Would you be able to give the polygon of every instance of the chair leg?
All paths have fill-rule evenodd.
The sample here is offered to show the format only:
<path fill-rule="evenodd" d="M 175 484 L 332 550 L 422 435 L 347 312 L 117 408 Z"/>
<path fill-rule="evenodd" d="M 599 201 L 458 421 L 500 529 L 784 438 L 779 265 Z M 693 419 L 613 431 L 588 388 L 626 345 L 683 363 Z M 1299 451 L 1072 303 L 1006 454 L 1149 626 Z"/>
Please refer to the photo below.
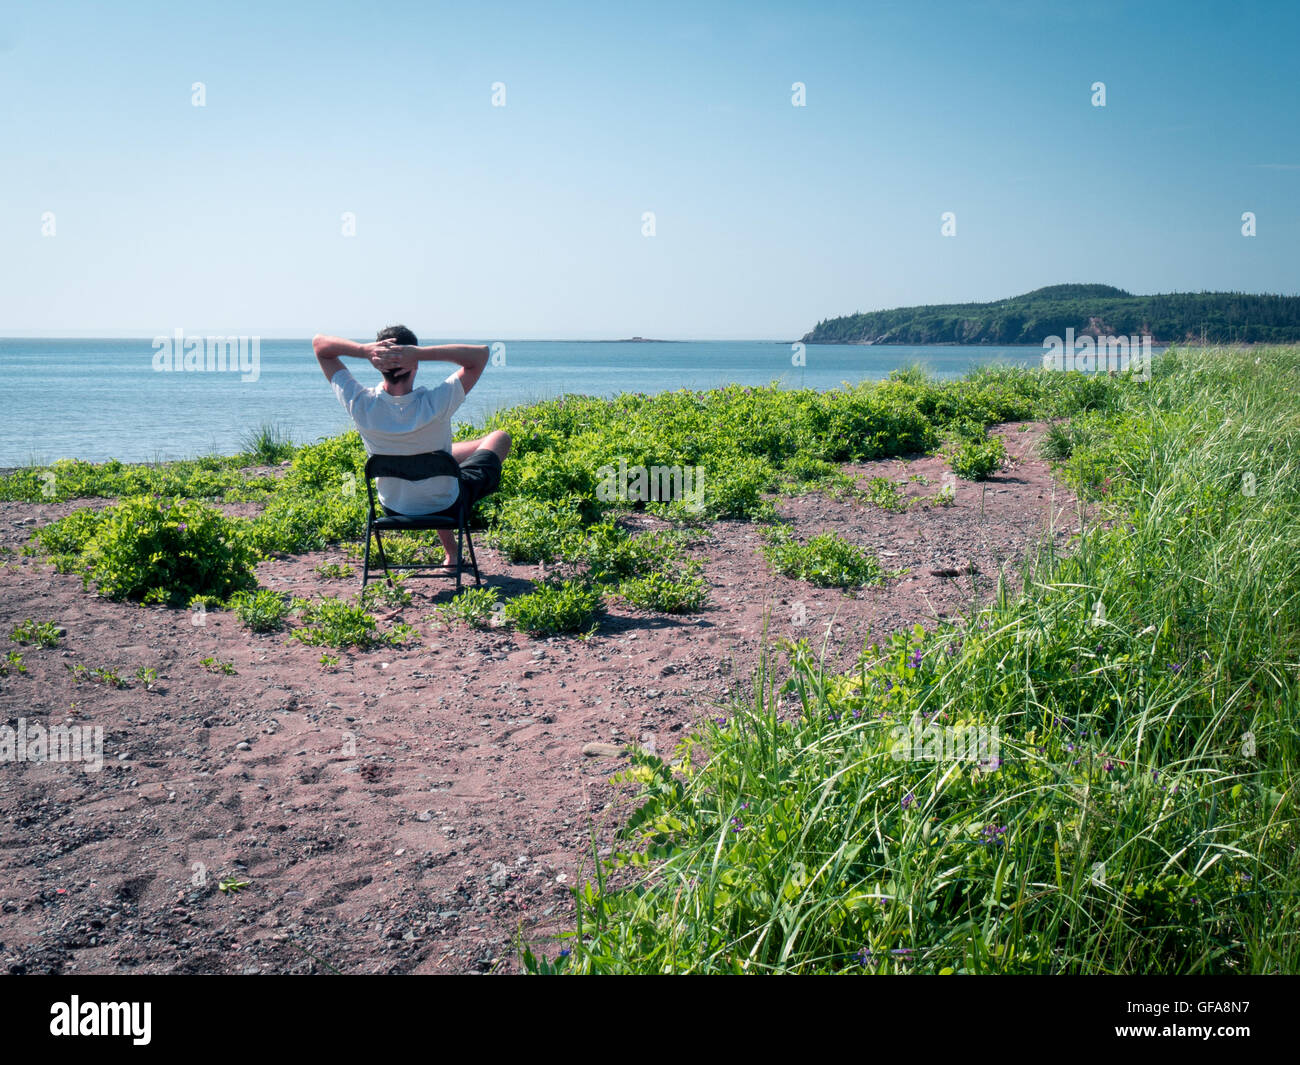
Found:
<path fill-rule="evenodd" d="M 367 524 L 363 569 L 362 590 L 366 587 L 368 580 L 370 558 L 372 530 L 369 520 Z"/>
<path fill-rule="evenodd" d="M 379 559 L 384 571 L 385 578 L 388 583 L 392 583 L 385 552 L 383 548 L 381 536 L 379 530 L 375 528 L 374 537 Z"/>
<path fill-rule="evenodd" d="M 462 574 L 464 566 L 464 530 L 462 524 L 458 529 L 458 537 L 457 541 L 458 549 L 458 560 L 455 571 L 456 585 L 456 594 L 459 595 L 462 587 Z"/>
<path fill-rule="evenodd" d="M 465 531 L 466 543 L 469 549 L 469 556 L 476 583 L 476 587 L 481 586 L 482 582 L 472 541 L 472 535 L 467 525 Z"/>

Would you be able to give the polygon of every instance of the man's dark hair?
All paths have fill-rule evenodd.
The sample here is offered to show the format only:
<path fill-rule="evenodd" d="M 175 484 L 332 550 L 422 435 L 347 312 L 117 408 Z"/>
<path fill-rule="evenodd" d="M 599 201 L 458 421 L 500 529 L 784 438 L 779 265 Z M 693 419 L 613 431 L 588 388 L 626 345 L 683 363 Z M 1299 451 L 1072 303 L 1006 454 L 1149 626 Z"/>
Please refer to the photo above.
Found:
<path fill-rule="evenodd" d="M 386 327 L 380 330 L 376 337 L 376 341 L 393 340 L 400 345 L 411 346 L 418 346 L 418 340 L 416 336 L 409 328 L 399 324 Z M 388 383 L 395 383 L 406 378 L 406 371 L 380 371 Z"/>
<path fill-rule="evenodd" d="M 375 340 L 380 341 L 391 339 L 402 345 L 411 346 L 418 346 L 418 340 L 415 334 L 408 328 L 403 325 L 393 325 L 380 330 Z"/>

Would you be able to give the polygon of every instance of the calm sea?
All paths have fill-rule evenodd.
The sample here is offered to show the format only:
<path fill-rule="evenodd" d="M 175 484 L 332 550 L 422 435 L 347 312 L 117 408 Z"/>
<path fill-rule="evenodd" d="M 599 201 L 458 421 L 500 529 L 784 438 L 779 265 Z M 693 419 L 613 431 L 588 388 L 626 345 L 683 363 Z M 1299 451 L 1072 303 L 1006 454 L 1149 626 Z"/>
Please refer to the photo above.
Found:
<path fill-rule="evenodd" d="M 240 372 L 165 372 L 154 369 L 155 349 L 151 340 L 0 339 L 0 467 L 41 464 L 66 457 L 144 461 L 236 453 L 248 431 L 272 422 L 301 444 L 343 431 L 349 422 L 319 369 L 308 340 L 261 340 L 256 380 L 242 381 Z M 960 376 L 975 366 L 993 363 L 1040 365 L 1042 348 L 807 346 L 805 367 L 792 365 L 792 344 L 772 341 L 640 343 L 510 341 L 495 349 L 499 364 L 490 366 L 459 412 L 458 421 L 478 422 L 497 409 L 568 393 L 610 396 L 625 392 L 653 393 L 681 388 L 706 389 L 732 383 L 830 390 L 846 382 L 883 378 L 895 368 L 916 362 L 938 378 Z M 433 384 L 454 370 L 453 365 L 422 364 L 416 383 Z M 360 360 L 348 360 L 349 369 L 366 385 L 380 381 L 377 371 Z"/>

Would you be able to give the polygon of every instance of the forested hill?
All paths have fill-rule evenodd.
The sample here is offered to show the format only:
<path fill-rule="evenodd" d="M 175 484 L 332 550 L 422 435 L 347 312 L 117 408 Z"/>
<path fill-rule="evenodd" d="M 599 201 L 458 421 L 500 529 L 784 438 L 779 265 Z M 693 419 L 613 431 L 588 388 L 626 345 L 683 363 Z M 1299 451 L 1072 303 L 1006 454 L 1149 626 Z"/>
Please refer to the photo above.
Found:
<path fill-rule="evenodd" d="M 807 343 L 876 344 L 1041 344 L 1050 336 L 1063 336 L 1070 327 L 1079 335 L 1136 335 L 1150 333 L 1157 342 L 1204 338 L 1213 342 L 1300 342 L 1300 297 L 1218 292 L 1136 295 L 1105 284 L 1061 284 L 996 302 L 922 306 L 863 313 L 824 320 L 801 339 Z"/>

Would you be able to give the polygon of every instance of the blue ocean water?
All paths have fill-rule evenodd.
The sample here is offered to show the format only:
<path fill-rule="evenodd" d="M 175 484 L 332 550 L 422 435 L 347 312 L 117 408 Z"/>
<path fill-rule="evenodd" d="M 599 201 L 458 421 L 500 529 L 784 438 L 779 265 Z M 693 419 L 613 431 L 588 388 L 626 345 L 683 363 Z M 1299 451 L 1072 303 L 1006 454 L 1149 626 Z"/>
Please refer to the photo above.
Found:
<path fill-rule="evenodd" d="M 62 459 L 149 461 L 239 452 L 244 436 L 264 423 L 275 423 L 300 444 L 342 432 L 350 423 L 315 361 L 309 340 L 264 340 L 259 343 L 257 376 L 224 370 L 178 372 L 155 369 L 155 347 L 151 339 L 0 339 L 0 467 L 40 464 Z M 846 382 L 883 378 L 900 365 L 919 364 L 937 378 L 960 376 L 975 366 L 993 363 L 1040 366 L 1042 348 L 855 346 L 810 345 L 805 350 L 806 366 L 793 366 L 790 342 L 756 341 L 660 343 L 509 341 L 494 349 L 499 364 L 490 366 L 459 412 L 459 421 L 478 422 L 495 410 L 568 393 L 608 396 L 626 392 L 653 393 L 681 388 L 706 389 L 732 383 L 830 390 Z M 416 384 L 433 384 L 455 370 L 454 365 L 421 364 Z M 379 382 L 378 372 L 361 360 L 348 360 L 349 369 L 366 385 Z"/>

